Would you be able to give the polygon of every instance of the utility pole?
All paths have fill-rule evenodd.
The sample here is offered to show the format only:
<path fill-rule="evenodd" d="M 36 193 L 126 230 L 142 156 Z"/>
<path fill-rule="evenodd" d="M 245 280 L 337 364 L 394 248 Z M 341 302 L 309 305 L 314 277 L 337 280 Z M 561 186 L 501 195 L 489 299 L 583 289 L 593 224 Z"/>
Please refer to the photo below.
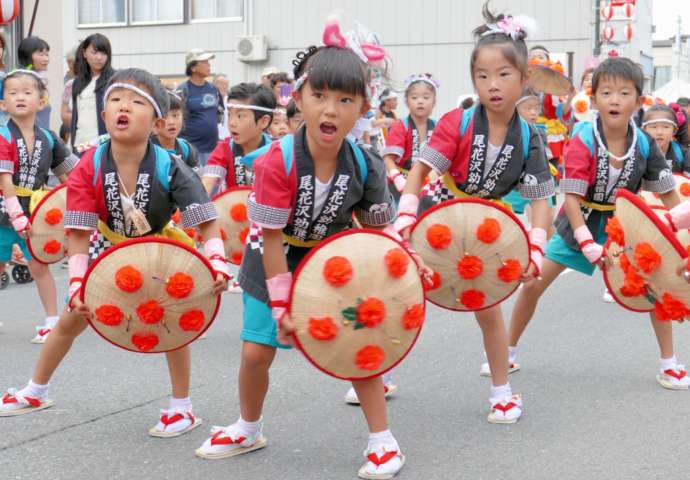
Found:
<path fill-rule="evenodd" d="M 601 54 L 601 24 L 600 20 L 601 0 L 593 0 L 594 14 L 594 41 L 593 56 L 598 58 Z"/>

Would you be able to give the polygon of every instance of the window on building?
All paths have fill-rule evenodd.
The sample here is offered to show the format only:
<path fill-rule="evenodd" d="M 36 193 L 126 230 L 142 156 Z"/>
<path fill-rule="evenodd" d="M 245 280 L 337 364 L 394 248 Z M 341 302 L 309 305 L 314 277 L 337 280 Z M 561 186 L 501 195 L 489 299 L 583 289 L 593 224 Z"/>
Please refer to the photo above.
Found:
<path fill-rule="evenodd" d="M 130 0 L 130 21 L 132 24 L 151 23 L 182 23 L 184 19 L 184 0 Z"/>
<path fill-rule="evenodd" d="M 126 0 L 77 0 L 78 10 L 78 26 L 111 25 L 122 25 L 126 24 Z"/>
<path fill-rule="evenodd" d="M 658 89 L 668 83 L 671 79 L 671 66 L 659 66 L 654 68 L 654 90 Z"/>
<path fill-rule="evenodd" d="M 236 19 L 241 20 L 243 16 L 243 10 L 244 0 L 190 0 L 190 19 L 193 21 L 206 21 Z"/>

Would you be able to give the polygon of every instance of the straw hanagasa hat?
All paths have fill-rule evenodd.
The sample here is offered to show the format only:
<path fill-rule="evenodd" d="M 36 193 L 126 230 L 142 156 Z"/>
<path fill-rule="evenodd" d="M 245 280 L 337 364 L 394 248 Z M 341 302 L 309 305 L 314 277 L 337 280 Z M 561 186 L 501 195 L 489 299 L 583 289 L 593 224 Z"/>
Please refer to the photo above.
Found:
<path fill-rule="evenodd" d="M 226 257 L 232 263 L 236 265 L 241 264 L 245 248 L 250 225 L 248 220 L 246 203 L 248 197 L 251 192 L 251 187 L 240 186 L 238 187 L 233 187 L 213 197 L 219 216 L 217 221 L 219 225 L 222 239 L 224 244 Z"/>
<path fill-rule="evenodd" d="M 60 261 L 66 256 L 66 240 L 63 222 L 66 209 L 66 185 L 60 185 L 49 192 L 36 206 L 32 211 L 30 219 L 30 233 L 27 244 L 32 257 L 42 264 L 52 264 Z"/>

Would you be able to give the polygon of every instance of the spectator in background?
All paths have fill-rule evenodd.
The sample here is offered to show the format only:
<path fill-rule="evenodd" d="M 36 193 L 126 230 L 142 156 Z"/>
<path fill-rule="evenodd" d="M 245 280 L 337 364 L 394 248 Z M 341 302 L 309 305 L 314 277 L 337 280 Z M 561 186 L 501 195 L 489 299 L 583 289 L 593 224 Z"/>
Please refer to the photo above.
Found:
<path fill-rule="evenodd" d="M 289 75 L 285 72 L 279 72 L 271 75 L 270 78 L 270 87 L 274 94 L 277 102 L 281 99 L 281 87 L 291 84 L 291 79 Z"/>
<path fill-rule="evenodd" d="M 50 48 L 48 43 L 44 40 L 36 36 L 30 36 L 23 39 L 18 45 L 17 58 L 19 68 L 32 70 L 40 74 L 46 87 L 45 92 L 45 105 L 43 109 L 38 112 L 37 119 L 38 126 L 46 129 L 50 128 L 50 120 L 51 108 L 48 101 L 49 97 L 47 81 L 45 77 L 49 62 L 49 56 Z"/>
<path fill-rule="evenodd" d="M 6 75 L 6 67 L 4 62 L 6 50 L 6 41 L 4 35 L 0 34 L 0 98 L 2 98 L 3 88 L 3 82 Z M 9 119 L 9 115 L 4 110 L 0 109 L 0 127 L 5 126 Z"/>
<path fill-rule="evenodd" d="M 270 66 L 264 69 L 261 74 L 261 80 L 260 80 L 262 84 L 270 88 L 271 86 L 271 79 L 270 77 L 274 74 L 280 73 L 279 72 L 278 68 Z"/>
<path fill-rule="evenodd" d="M 78 45 L 74 45 L 68 52 L 65 57 L 67 65 L 67 71 L 64 76 L 63 83 L 64 84 L 73 79 L 76 75 L 75 65 L 76 53 Z"/>
<path fill-rule="evenodd" d="M 216 58 L 214 54 L 200 49 L 192 49 L 187 54 L 185 59 L 187 80 L 180 85 L 177 89 L 183 92 L 186 104 L 183 130 L 179 135 L 197 148 L 201 165 L 205 167 L 206 161 L 218 142 L 219 134 L 218 125 L 222 120 L 225 109 L 224 102 L 217 87 L 205 79 L 211 75 L 210 59 Z"/>
<path fill-rule="evenodd" d="M 229 87 L 229 80 L 226 75 L 221 73 L 222 74 L 216 74 L 213 78 L 213 84 L 217 87 L 221 97 L 224 102 L 227 98 Z M 219 140 L 223 140 L 230 135 L 228 127 L 228 117 L 227 110 L 225 107 L 223 110 L 223 117 L 221 122 L 219 122 L 218 127 L 219 134 L 218 136 Z"/>
<path fill-rule="evenodd" d="M 107 84 L 114 72 L 111 66 L 112 54 L 111 46 L 108 38 L 98 32 L 89 36 L 79 44 L 75 58 L 75 78 L 65 85 L 61 115 L 63 123 L 70 125 L 70 139 L 73 151 L 76 145 L 89 143 L 101 135 L 107 134 L 101 115 L 104 107 L 104 96 Z"/>

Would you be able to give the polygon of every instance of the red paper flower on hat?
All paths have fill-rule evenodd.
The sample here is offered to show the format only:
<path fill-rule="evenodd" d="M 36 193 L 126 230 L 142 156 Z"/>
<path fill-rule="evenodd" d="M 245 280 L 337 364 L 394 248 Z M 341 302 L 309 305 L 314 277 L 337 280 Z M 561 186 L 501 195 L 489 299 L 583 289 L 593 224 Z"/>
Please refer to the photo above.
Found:
<path fill-rule="evenodd" d="M 506 283 L 511 283 L 517 280 L 521 277 L 522 273 L 522 267 L 519 261 L 515 259 L 509 259 L 503 262 L 503 266 L 499 268 L 497 274 L 500 280 Z"/>
<path fill-rule="evenodd" d="M 621 255 L 620 253 L 619 260 L 620 266 L 623 271 L 623 272 L 627 272 L 631 267 L 631 264 L 626 254 L 622 253 Z"/>
<path fill-rule="evenodd" d="M 246 244 L 246 240 L 249 233 L 249 227 L 244 227 L 246 228 L 242 228 L 238 234 L 238 239 L 242 245 Z"/>
<path fill-rule="evenodd" d="M 182 272 L 177 272 L 168 278 L 166 285 L 166 291 L 171 297 L 179 299 L 187 297 L 192 291 L 194 287 L 194 282 L 192 277 Z"/>
<path fill-rule="evenodd" d="M 236 222 L 246 222 L 248 217 L 247 216 L 247 210 L 246 205 L 239 203 L 233 205 L 230 209 L 230 217 Z"/>
<path fill-rule="evenodd" d="M 624 233 L 621 225 L 619 220 L 615 217 L 610 217 L 605 228 L 605 232 L 607 233 L 609 239 L 614 242 L 621 246 L 624 246 Z"/>
<path fill-rule="evenodd" d="M 409 257 L 402 248 L 397 247 L 390 250 L 385 254 L 384 261 L 390 275 L 395 278 L 400 278 L 406 274 L 409 263 Z"/>
<path fill-rule="evenodd" d="M 441 224 L 434 224 L 428 228 L 426 232 L 426 238 L 429 245 L 433 248 L 438 250 L 447 248 L 450 244 L 452 239 L 452 234 L 450 229 L 447 225 Z"/>
<path fill-rule="evenodd" d="M 644 295 L 646 293 L 645 280 L 638 274 L 634 268 L 630 267 L 625 272 L 624 281 L 623 285 L 620 289 L 621 294 L 626 297 L 632 297 Z"/>
<path fill-rule="evenodd" d="M 171 217 L 174 223 L 179 225 L 181 222 L 180 212 L 179 209 L 176 209 L 173 213 Z"/>
<path fill-rule="evenodd" d="M 496 219 L 492 218 L 485 218 L 483 222 L 477 227 L 476 234 L 477 238 L 481 241 L 485 243 L 490 244 L 497 240 L 501 233 L 501 229 L 500 224 Z"/>
<path fill-rule="evenodd" d="M 226 229 L 221 228 L 219 229 L 220 235 L 220 237 L 222 241 L 226 241 L 228 239 L 227 234 L 225 230 Z"/>
<path fill-rule="evenodd" d="M 333 256 L 326 261 L 323 268 L 323 275 L 327 282 L 334 287 L 340 287 L 348 283 L 352 279 L 353 273 L 353 269 L 351 263 L 346 257 L 340 256 Z"/>
<path fill-rule="evenodd" d="M 423 324 L 424 320 L 424 308 L 422 304 L 414 304 L 407 309 L 403 316 L 403 324 L 404 328 L 408 330 L 418 328 Z"/>
<path fill-rule="evenodd" d="M 482 274 L 483 270 L 483 264 L 482 260 L 478 257 L 473 255 L 465 255 L 458 261 L 457 266 L 457 270 L 460 277 L 464 279 L 468 280 L 476 278 Z"/>
<path fill-rule="evenodd" d="M 116 326 L 120 324 L 124 317 L 124 315 L 120 308 L 114 305 L 104 304 L 95 309 L 95 314 L 97 320 L 105 325 L 110 326 Z"/>
<path fill-rule="evenodd" d="M 356 354 L 355 359 L 355 364 L 359 369 L 372 371 L 379 369 L 385 358 L 385 353 L 383 349 L 376 345 L 367 345 L 359 350 Z"/>
<path fill-rule="evenodd" d="M 63 214 L 61 210 L 57 208 L 52 208 L 45 213 L 44 218 L 45 222 L 50 225 L 56 225 L 61 222 L 63 218 Z"/>
<path fill-rule="evenodd" d="M 62 243 L 54 239 L 50 240 L 44 244 L 43 249 L 44 252 L 50 255 L 54 255 L 58 253 L 62 247 Z"/>
<path fill-rule="evenodd" d="M 644 242 L 640 242 L 635 246 L 634 257 L 635 262 L 645 273 L 650 274 L 661 265 L 661 257 L 651 244 Z"/>
<path fill-rule="evenodd" d="M 148 324 L 155 324 L 159 322 L 163 317 L 165 312 L 164 308 L 155 300 L 150 300 L 146 302 L 139 305 L 136 309 L 137 315 L 142 322 Z"/>
<path fill-rule="evenodd" d="M 179 321 L 179 326 L 181 330 L 186 331 L 200 331 L 203 326 L 205 319 L 205 315 L 203 311 L 197 309 L 193 309 L 185 312 L 180 316 Z"/>
<path fill-rule="evenodd" d="M 156 347 L 159 342 L 159 338 L 155 333 L 149 332 L 137 332 L 132 335 L 131 340 L 132 344 L 141 352 L 147 352 L 151 350 Z"/>
<path fill-rule="evenodd" d="M 241 251 L 233 251 L 231 255 L 231 261 L 232 263 L 237 265 L 241 264 L 243 257 L 243 252 Z"/>
<path fill-rule="evenodd" d="M 680 195 L 684 197 L 690 197 L 690 183 L 686 182 L 685 182 L 680 185 L 679 190 Z"/>
<path fill-rule="evenodd" d="M 433 274 L 431 280 L 431 285 L 428 285 L 425 281 L 424 286 L 425 291 L 430 291 L 438 289 L 441 285 L 442 284 L 442 280 L 441 275 L 437 272 L 433 272 Z"/>
<path fill-rule="evenodd" d="M 386 313 L 385 304 L 380 300 L 374 297 L 370 297 L 359 303 L 356 310 L 357 318 L 357 322 L 367 327 L 372 328 L 376 326 L 383 321 Z"/>
<path fill-rule="evenodd" d="M 480 308 L 484 305 L 485 299 L 485 294 L 479 290 L 472 289 L 462 292 L 460 298 L 460 303 L 470 310 L 475 310 Z"/>
<path fill-rule="evenodd" d="M 325 341 L 330 340 L 336 337 L 338 333 L 338 328 L 332 317 L 325 317 L 323 318 L 310 318 L 309 321 L 308 331 L 311 336 L 317 340 Z"/>
<path fill-rule="evenodd" d="M 684 303 L 668 293 L 663 293 L 662 302 L 657 301 L 655 305 L 655 314 L 657 319 L 662 321 L 675 320 L 680 320 L 686 317 L 690 316 L 690 311 Z"/>
<path fill-rule="evenodd" d="M 574 104 L 574 109 L 576 113 L 582 114 L 586 112 L 589 108 L 589 102 L 583 99 L 578 99 Z"/>
<path fill-rule="evenodd" d="M 141 274 L 137 269 L 130 265 L 127 265 L 118 269 L 115 275 L 115 282 L 117 287 L 121 290 L 128 293 L 133 293 L 140 289 L 143 284 L 143 279 Z"/>

